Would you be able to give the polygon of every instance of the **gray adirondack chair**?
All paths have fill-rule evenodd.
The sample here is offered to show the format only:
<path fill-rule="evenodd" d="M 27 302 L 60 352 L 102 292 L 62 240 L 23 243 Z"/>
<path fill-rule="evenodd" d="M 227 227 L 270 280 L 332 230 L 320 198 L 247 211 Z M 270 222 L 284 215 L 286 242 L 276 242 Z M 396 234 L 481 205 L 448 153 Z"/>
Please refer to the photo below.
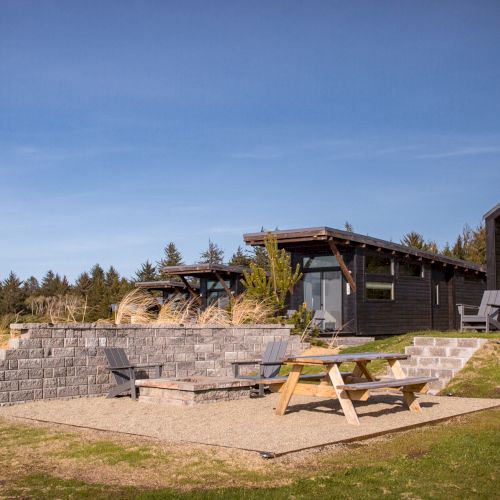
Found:
<path fill-rule="evenodd" d="M 104 348 L 104 350 L 108 365 L 107 367 L 113 374 L 116 384 L 108 393 L 107 398 L 112 398 L 122 394 L 130 392 L 133 400 L 137 400 L 137 389 L 135 385 L 136 375 L 136 370 L 147 368 L 155 368 L 155 376 L 160 379 L 162 364 L 158 363 L 150 364 L 131 364 L 123 348 Z"/>
<path fill-rule="evenodd" d="M 286 381 L 287 377 L 280 377 L 279 372 L 282 364 L 286 356 L 286 352 L 288 345 L 288 340 L 284 339 L 279 341 L 269 342 L 263 354 L 262 359 L 258 360 L 238 361 L 232 363 L 234 377 L 244 379 L 255 380 L 258 390 L 258 395 L 263 396 L 267 384 L 265 381 L 270 379 Z M 259 367 L 259 375 L 240 375 L 240 366 L 254 365 Z M 318 374 L 312 374 L 310 375 L 301 375 L 300 379 L 318 379 Z"/>
<path fill-rule="evenodd" d="M 488 332 L 492 329 L 496 329 L 500 330 L 499 312 L 500 310 L 500 290 L 486 290 L 483 295 L 480 306 L 473 306 L 462 304 L 458 304 L 458 306 L 460 317 L 460 331 L 462 332 L 466 330 L 475 330 Z M 466 314 L 468 309 L 476 309 L 476 314 Z"/>

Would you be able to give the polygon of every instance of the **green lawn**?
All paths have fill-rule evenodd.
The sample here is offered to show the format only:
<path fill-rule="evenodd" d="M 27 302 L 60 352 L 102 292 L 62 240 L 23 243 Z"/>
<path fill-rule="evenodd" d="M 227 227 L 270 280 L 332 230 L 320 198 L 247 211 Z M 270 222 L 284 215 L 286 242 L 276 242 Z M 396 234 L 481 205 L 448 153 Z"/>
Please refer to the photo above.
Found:
<path fill-rule="evenodd" d="M 92 498 L 96 500 L 108 498 L 221 498 L 225 499 L 356 498 L 464 498 L 490 499 L 498 497 L 500 461 L 500 410 L 489 410 L 439 424 L 349 446 L 342 446 L 318 453 L 267 461 L 216 451 L 169 449 L 152 443 L 141 444 L 110 440 L 102 441 L 84 434 L 59 432 L 48 428 L 30 428 L 0 420 L 0 435 L 2 442 L 0 453 L 0 498 Z"/>

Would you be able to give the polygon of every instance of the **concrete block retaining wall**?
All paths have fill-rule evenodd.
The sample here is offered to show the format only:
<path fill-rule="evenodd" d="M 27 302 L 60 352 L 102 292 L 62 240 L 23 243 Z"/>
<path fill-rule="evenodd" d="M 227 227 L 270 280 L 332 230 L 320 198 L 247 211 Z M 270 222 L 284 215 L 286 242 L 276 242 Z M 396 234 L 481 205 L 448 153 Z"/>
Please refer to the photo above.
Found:
<path fill-rule="evenodd" d="M 163 363 L 165 377 L 214 376 L 231 376 L 231 361 L 259 358 L 267 342 L 290 337 L 289 353 L 297 354 L 301 348 L 298 336 L 290 336 L 290 326 L 278 325 L 248 325 L 228 328 L 214 327 L 186 327 L 153 325 L 60 324 L 52 326 L 47 324 L 11 324 L 11 331 L 19 336 L 10 340 L 9 348 L 0 350 L 0 406 L 33 400 L 75 397 L 107 394 L 112 382 L 111 374 L 107 371 L 103 347 L 124 347 L 132 363 Z"/>

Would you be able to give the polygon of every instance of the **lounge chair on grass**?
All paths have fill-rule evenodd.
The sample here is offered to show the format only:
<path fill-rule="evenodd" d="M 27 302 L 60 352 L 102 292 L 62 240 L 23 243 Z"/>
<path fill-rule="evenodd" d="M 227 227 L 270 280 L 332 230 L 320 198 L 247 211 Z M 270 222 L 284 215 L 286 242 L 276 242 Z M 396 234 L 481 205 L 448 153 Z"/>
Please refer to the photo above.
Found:
<path fill-rule="evenodd" d="M 486 290 L 483 295 L 480 306 L 474 306 L 462 304 L 458 304 L 458 306 L 460 317 L 460 331 L 473 330 L 489 332 L 493 329 L 500 330 L 499 312 L 500 310 L 500 290 Z M 475 309 L 477 310 L 476 314 L 466 314 L 466 309 Z"/>
<path fill-rule="evenodd" d="M 111 398 L 126 393 L 131 393 L 132 399 L 137 400 L 137 389 L 135 385 L 136 375 L 136 371 L 146 368 L 155 368 L 155 374 L 156 378 L 161 378 L 162 364 L 158 363 L 150 364 L 131 364 L 123 348 L 104 348 L 105 355 L 108 363 L 107 367 L 113 375 L 117 385 L 109 391 L 107 398 Z"/>

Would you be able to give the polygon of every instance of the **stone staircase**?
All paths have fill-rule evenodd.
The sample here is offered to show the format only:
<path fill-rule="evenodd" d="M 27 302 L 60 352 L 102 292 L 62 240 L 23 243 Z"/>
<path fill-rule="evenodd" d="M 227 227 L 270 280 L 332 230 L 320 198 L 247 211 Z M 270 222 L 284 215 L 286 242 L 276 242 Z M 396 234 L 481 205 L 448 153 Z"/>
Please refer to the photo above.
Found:
<path fill-rule="evenodd" d="M 414 337 L 414 345 L 405 348 L 405 353 L 411 355 L 411 359 L 400 362 L 407 376 L 411 377 L 416 376 L 427 376 L 438 377 L 439 380 L 430 384 L 429 394 L 435 394 L 445 387 L 448 383 L 465 365 L 474 353 L 488 341 L 486 339 L 464 338 L 417 337 Z"/>

